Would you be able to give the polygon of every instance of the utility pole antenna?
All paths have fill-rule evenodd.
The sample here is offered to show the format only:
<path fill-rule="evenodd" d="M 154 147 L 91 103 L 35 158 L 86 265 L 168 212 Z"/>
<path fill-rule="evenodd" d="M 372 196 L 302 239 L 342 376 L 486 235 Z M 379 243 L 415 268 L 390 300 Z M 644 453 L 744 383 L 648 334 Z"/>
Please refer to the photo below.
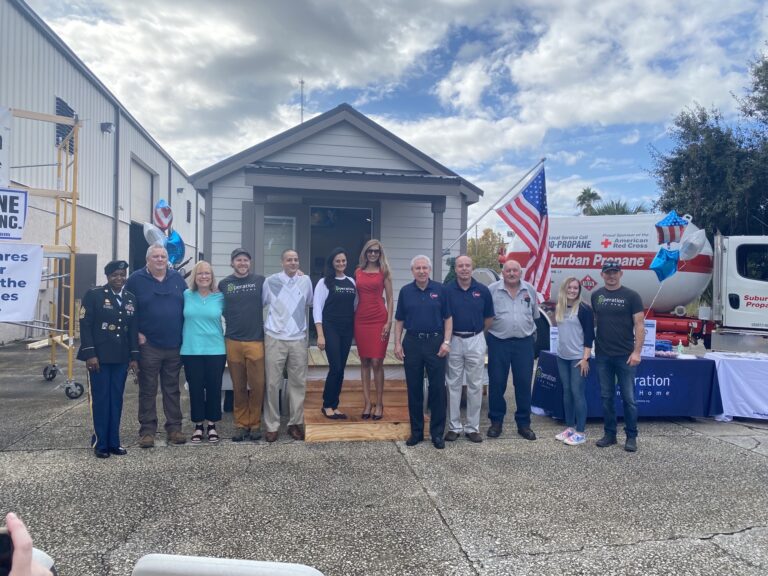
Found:
<path fill-rule="evenodd" d="M 302 77 L 300 80 L 300 108 L 301 112 L 300 119 L 300 123 L 303 123 L 304 119 L 304 86 L 305 82 Z"/>

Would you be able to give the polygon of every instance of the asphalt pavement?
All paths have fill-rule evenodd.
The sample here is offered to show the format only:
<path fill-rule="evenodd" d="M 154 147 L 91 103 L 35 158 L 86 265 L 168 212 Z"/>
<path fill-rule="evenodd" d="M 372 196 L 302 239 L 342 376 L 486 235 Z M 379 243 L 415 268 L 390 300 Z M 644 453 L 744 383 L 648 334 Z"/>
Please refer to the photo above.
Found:
<path fill-rule="evenodd" d="M 602 432 L 600 421 L 589 421 L 587 445 L 571 448 L 553 439 L 563 424 L 542 416 L 533 416 L 534 443 L 520 438 L 508 420 L 501 438 L 474 444 L 463 438 L 438 451 L 428 441 L 409 449 L 404 442 L 303 443 L 290 440 L 283 430 L 277 443 L 231 443 L 232 417 L 228 413 L 219 427 L 223 440 L 217 445 L 167 446 L 162 432 L 154 449 L 137 448 L 137 390 L 128 381 L 121 436 L 130 454 L 99 461 L 89 448 L 90 420 L 87 396 L 70 401 L 56 385 L 65 379 L 60 375 L 51 384 L 41 377 L 49 352 L 15 344 L 0 348 L 0 512 L 15 511 L 27 522 L 37 546 L 53 556 L 61 574 L 128 575 L 139 557 L 153 552 L 302 563 L 331 575 L 760 575 L 768 574 L 768 422 L 749 420 L 721 423 L 710 419 L 640 420 L 639 452 L 625 453 L 620 445 L 602 449 L 593 444 Z M 76 380 L 86 382 L 82 363 L 76 363 Z M 192 428 L 187 418 L 183 430 L 189 435 Z"/>

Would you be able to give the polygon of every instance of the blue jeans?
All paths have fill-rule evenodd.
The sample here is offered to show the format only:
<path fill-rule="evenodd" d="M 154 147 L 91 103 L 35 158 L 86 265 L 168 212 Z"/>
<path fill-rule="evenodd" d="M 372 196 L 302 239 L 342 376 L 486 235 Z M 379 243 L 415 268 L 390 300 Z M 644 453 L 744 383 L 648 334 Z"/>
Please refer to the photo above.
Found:
<path fill-rule="evenodd" d="M 497 338 L 489 333 L 486 337 L 488 348 L 489 400 L 489 418 L 493 423 L 502 424 L 506 413 L 506 402 L 504 395 L 506 391 L 508 375 L 511 367 L 514 388 L 516 405 L 515 418 L 518 428 L 525 428 L 530 427 L 531 395 L 534 355 L 534 337 L 501 339 Z"/>
<path fill-rule="evenodd" d="M 604 419 L 604 430 L 606 435 L 616 437 L 617 427 L 615 407 L 615 397 L 616 385 L 618 384 L 622 399 L 624 415 L 624 429 L 628 438 L 632 438 L 638 436 L 637 425 L 637 409 L 634 394 L 634 382 L 636 367 L 628 366 L 627 361 L 630 356 L 605 356 L 597 355 L 596 361 L 600 385 Z"/>
<path fill-rule="evenodd" d="M 586 379 L 582 376 L 580 367 L 577 365 L 580 360 L 567 360 L 557 356 L 557 362 L 560 380 L 563 387 L 563 399 L 566 427 L 575 428 L 577 432 L 584 433 L 586 424 L 587 412 L 587 406 L 585 390 Z"/>

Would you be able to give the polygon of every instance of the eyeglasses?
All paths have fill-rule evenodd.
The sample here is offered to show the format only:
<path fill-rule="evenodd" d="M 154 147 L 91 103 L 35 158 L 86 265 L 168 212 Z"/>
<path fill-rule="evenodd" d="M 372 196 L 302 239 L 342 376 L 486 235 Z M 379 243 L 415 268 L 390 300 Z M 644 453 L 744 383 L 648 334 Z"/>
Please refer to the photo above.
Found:
<path fill-rule="evenodd" d="M 379 249 L 369 249 L 365 252 L 368 254 L 380 254 L 381 250 Z"/>
<path fill-rule="evenodd" d="M 199 272 L 195 275 L 198 276 L 211 276 L 211 273 L 209 272 Z"/>

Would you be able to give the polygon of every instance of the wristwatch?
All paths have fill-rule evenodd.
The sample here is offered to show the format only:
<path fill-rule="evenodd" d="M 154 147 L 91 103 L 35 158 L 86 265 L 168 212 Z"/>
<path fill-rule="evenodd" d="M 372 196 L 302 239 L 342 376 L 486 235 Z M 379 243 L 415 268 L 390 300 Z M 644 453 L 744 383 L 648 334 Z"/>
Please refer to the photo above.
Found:
<path fill-rule="evenodd" d="M 450 341 L 444 341 L 443 344 L 446 345 L 450 346 Z"/>

